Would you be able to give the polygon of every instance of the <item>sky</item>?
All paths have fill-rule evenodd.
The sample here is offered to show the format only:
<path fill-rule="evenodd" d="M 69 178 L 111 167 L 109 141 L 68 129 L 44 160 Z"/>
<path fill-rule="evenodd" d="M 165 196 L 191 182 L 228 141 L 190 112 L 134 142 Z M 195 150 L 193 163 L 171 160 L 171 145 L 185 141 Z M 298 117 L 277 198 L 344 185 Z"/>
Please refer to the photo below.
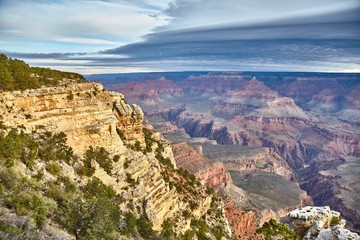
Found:
<path fill-rule="evenodd" d="M 0 0 L 0 52 L 14 58 L 19 58 L 34 66 L 50 67 L 61 70 L 78 72 L 83 74 L 164 71 L 306 71 L 333 72 L 360 72 L 360 0 L 181 0 Z"/>

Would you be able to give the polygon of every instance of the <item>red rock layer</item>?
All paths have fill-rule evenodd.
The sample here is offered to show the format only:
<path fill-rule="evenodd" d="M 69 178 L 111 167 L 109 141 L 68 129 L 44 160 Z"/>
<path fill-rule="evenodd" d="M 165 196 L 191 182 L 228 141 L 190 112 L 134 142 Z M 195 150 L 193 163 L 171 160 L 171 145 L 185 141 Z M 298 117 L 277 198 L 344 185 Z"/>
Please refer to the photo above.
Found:
<path fill-rule="evenodd" d="M 202 180 L 203 180 L 205 186 L 215 188 L 222 186 L 226 186 L 226 182 L 228 181 L 228 176 L 224 168 L 223 163 L 219 162 L 213 162 L 203 156 L 194 148 L 190 146 L 184 142 L 172 144 L 172 148 L 177 167 L 182 167 L 190 172 L 194 174 Z"/>
<path fill-rule="evenodd" d="M 225 208 L 225 214 L 229 222 L 229 225 L 233 232 L 233 238 L 235 239 L 250 240 L 262 239 L 261 236 L 256 234 L 257 225 L 257 221 L 255 213 L 251 211 L 247 211 L 247 212 L 240 209 L 239 209 L 234 201 L 230 200 L 230 201 L 226 202 L 224 206 Z"/>

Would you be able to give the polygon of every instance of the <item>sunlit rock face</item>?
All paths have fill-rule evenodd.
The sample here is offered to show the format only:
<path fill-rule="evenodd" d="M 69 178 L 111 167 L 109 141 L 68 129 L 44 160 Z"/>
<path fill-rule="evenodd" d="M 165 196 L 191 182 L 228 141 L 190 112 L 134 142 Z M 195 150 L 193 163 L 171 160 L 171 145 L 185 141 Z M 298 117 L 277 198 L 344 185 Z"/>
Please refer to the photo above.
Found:
<path fill-rule="evenodd" d="M 131 211 L 138 215 L 142 212 L 146 213 L 153 226 L 154 230 L 161 231 L 164 220 L 169 219 L 175 222 L 174 230 L 182 235 L 191 228 L 190 224 L 192 219 L 204 219 L 208 227 L 220 227 L 228 238 L 231 234 L 221 200 L 214 202 L 212 195 L 207 193 L 205 186 L 194 184 L 190 186 L 190 181 L 177 172 L 170 144 L 158 133 L 150 131 L 146 144 L 142 125 L 144 118 L 141 108 L 137 104 L 128 105 L 123 95 L 119 93 L 106 91 L 100 83 L 85 83 L 83 84 L 71 84 L 67 86 L 41 88 L 32 90 L 5 92 L 0 92 L 0 110 L 2 123 L 9 128 L 21 125 L 29 132 L 42 128 L 54 133 L 63 132 L 67 135 L 67 143 L 80 158 L 89 146 L 102 147 L 113 156 L 118 155 L 118 161 L 113 163 L 113 169 L 111 174 L 106 172 L 96 163 L 94 176 L 100 179 L 104 184 L 112 186 L 115 190 L 124 200 L 120 207 L 124 212 Z M 64 164 L 64 168 L 68 177 L 75 182 L 85 184 L 89 179 L 76 174 L 72 167 Z M 168 159 L 169 168 L 160 163 L 159 158 Z M 191 210 L 190 215 L 184 218 L 184 212 Z M 145 152 L 147 144 L 151 144 Z M 128 181 L 131 175 L 132 181 Z M 170 188 L 170 180 L 173 186 Z"/>

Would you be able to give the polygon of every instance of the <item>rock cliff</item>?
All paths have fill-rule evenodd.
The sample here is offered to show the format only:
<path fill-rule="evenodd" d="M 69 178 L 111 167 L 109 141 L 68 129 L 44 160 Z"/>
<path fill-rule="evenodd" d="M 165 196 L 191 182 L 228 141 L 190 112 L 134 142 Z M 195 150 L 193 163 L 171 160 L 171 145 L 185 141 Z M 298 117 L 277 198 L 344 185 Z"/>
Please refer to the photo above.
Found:
<path fill-rule="evenodd" d="M 76 154 L 80 156 L 91 146 L 96 147 L 103 147 L 113 157 L 117 156 L 117 161 L 113 163 L 113 168 L 110 173 L 106 171 L 97 163 L 90 163 L 95 169 L 93 176 L 99 179 L 105 184 L 112 187 L 123 200 L 121 206 L 123 212 L 130 211 L 137 215 L 141 212 L 145 213 L 153 225 L 154 230 L 160 231 L 165 220 L 169 220 L 175 223 L 174 230 L 178 234 L 184 234 L 188 230 L 193 229 L 192 220 L 203 220 L 209 229 L 221 229 L 224 237 L 229 237 L 231 233 L 229 229 L 221 201 L 212 196 L 195 178 L 191 178 L 182 172 L 176 169 L 170 145 L 156 133 L 144 130 L 142 126 L 143 116 L 142 110 L 136 105 L 128 106 L 122 94 L 118 93 L 105 91 L 102 85 L 98 83 L 84 83 L 58 87 L 49 87 L 30 90 L 6 92 L 0 92 L 0 105 L 1 119 L 4 126 L 9 128 L 22 125 L 26 132 L 36 131 L 40 127 L 54 133 L 63 132 L 67 135 L 67 144 L 71 146 Z M 81 184 L 88 182 L 90 178 L 78 176 L 70 164 L 63 163 L 62 168 L 67 169 L 66 174 L 72 180 Z"/>
<path fill-rule="evenodd" d="M 213 162 L 207 159 L 200 153 L 192 147 L 184 142 L 179 143 L 175 143 L 171 145 L 173 150 L 175 160 L 178 167 L 182 167 L 193 173 L 203 181 L 205 186 L 212 188 L 225 187 L 229 180 L 229 176 L 221 162 Z"/>

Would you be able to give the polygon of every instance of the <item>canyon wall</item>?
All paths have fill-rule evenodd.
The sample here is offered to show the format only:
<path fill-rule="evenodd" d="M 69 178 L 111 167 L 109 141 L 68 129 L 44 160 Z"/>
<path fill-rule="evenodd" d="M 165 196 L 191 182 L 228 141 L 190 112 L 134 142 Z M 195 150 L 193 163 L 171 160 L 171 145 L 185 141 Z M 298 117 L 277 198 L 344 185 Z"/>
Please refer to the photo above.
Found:
<path fill-rule="evenodd" d="M 159 134 L 152 132 L 145 135 L 142 127 L 143 115 L 142 110 L 136 105 L 128 105 L 122 94 L 118 93 L 105 91 L 102 85 L 98 83 L 84 83 L 58 87 L 50 87 L 30 90 L 7 92 L 0 92 L 0 105 L 1 121 L 6 128 L 21 126 L 28 132 L 35 131 L 40 128 L 54 133 L 63 132 L 67 135 L 67 142 L 79 157 L 91 146 L 96 147 L 102 147 L 113 156 L 118 156 L 118 161 L 113 163 L 113 167 L 111 175 L 94 162 L 95 170 L 94 176 L 100 179 L 104 183 L 113 187 L 117 194 L 124 199 L 121 207 L 124 212 L 131 211 L 138 215 L 137 209 L 144 211 L 152 223 L 155 230 L 162 230 L 162 224 L 167 218 L 175 222 L 175 232 L 183 234 L 191 228 L 190 224 L 192 219 L 203 219 L 209 227 L 220 227 L 226 236 L 231 236 L 221 201 L 214 200 L 211 194 L 207 194 L 205 186 L 195 184 L 176 170 L 170 145 Z M 64 163 L 63 168 L 67 169 L 66 174 L 72 181 L 85 184 L 90 178 L 77 176 L 72 167 Z M 191 209 L 190 217 L 184 217 L 184 212 Z M 216 210 L 219 214 L 215 215 L 211 213 Z"/>

